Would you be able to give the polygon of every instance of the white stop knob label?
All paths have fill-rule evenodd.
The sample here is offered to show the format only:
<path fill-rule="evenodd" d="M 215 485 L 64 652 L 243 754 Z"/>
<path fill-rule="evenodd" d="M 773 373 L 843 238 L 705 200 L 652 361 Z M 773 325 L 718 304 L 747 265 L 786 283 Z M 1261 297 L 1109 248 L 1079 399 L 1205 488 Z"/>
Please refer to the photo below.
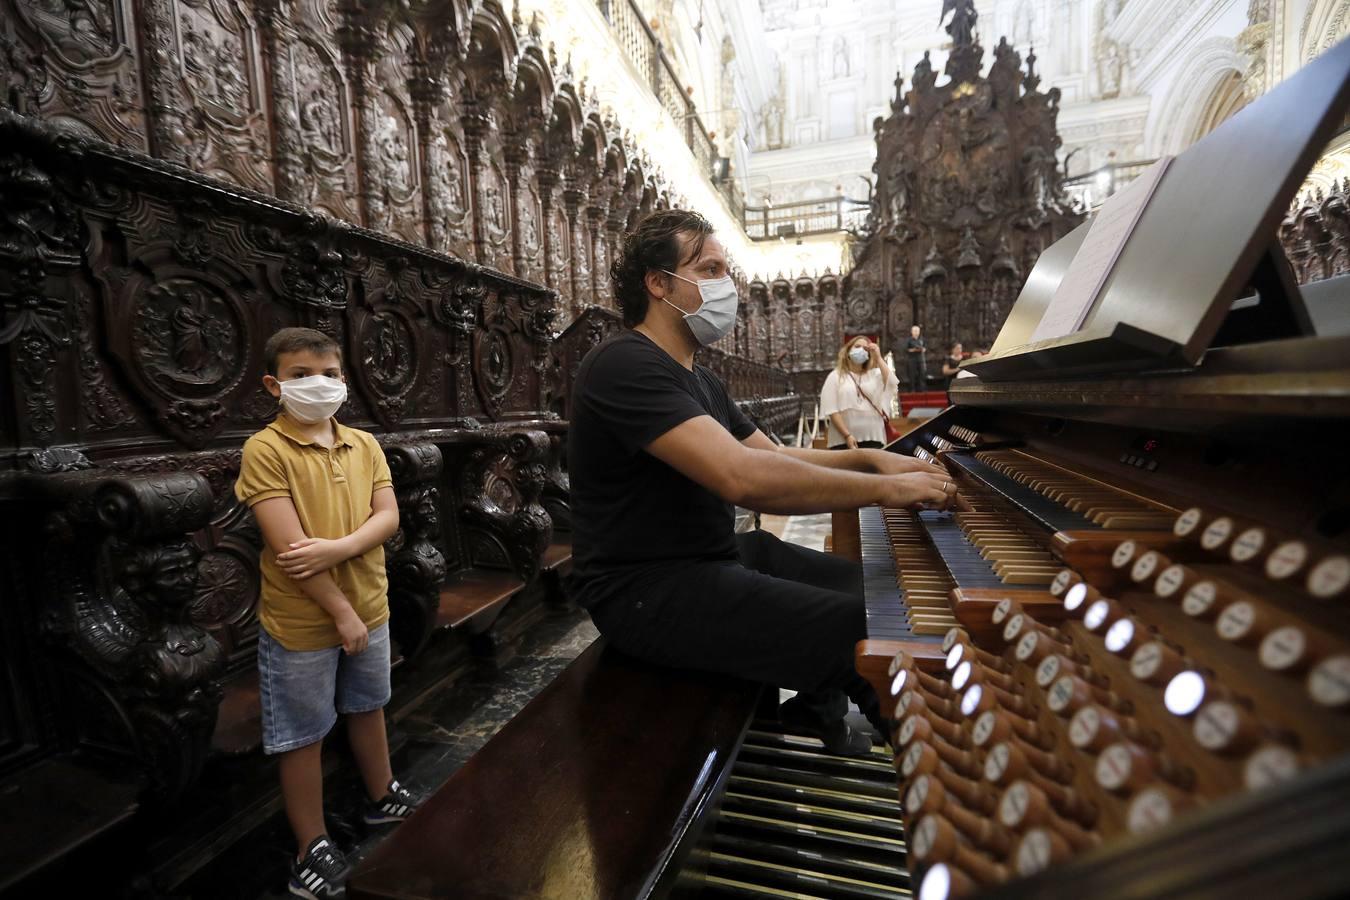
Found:
<path fill-rule="evenodd" d="M 1000 821 L 1007 827 L 1012 828 L 1020 824 L 1025 816 L 1030 804 L 1030 797 L 1028 785 L 1023 781 L 1016 781 L 1006 790 L 1000 801 L 999 810 Z"/>
<path fill-rule="evenodd" d="M 1159 597 L 1168 598 L 1174 595 L 1184 582 L 1186 571 L 1183 566 L 1174 564 L 1164 569 L 1155 582 L 1155 592 Z"/>
<path fill-rule="evenodd" d="M 1019 639 L 1014 651 L 1015 657 L 1018 661 L 1026 661 L 1032 657 L 1037 647 L 1040 635 L 1034 631 L 1029 631 Z"/>
<path fill-rule="evenodd" d="M 1010 757 L 1010 746 L 1006 743 L 1000 743 L 991 749 L 985 761 L 984 771 L 985 779 L 996 784 L 1001 780 L 1007 769 Z"/>
<path fill-rule="evenodd" d="M 1117 791 L 1129 780 L 1133 761 L 1127 745 L 1116 743 L 1106 748 L 1098 758 L 1095 773 L 1097 783 L 1107 790 Z"/>
<path fill-rule="evenodd" d="M 1025 620 L 1023 614 L 1019 613 L 1009 619 L 1004 629 L 1003 636 L 1005 641 L 1012 641 L 1021 631 Z"/>
<path fill-rule="evenodd" d="M 1055 682 L 1060 673 L 1060 656 L 1051 654 L 1041 661 L 1036 670 L 1036 679 L 1038 686 L 1044 688 Z"/>
<path fill-rule="evenodd" d="M 1174 534 L 1180 537 L 1184 537 L 1192 533 L 1202 520 L 1203 514 L 1202 510 L 1196 506 L 1182 513 L 1175 522 L 1173 528 Z"/>
<path fill-rule="evenodd" d="M 1132 540 L 1128 540 L 1120 543 L 1116 548 L 1113 553 L 1111 561 L 1114 568 L 1122 568 L 1129 563 L 1134 558 L 1136 547 L 1136 542 Z"/>
<path fill-rule="evenodd" d="M 1183 611 L 1190 616 L 1197 617 L 1205 615 L 1213 606 L 1217 598 L 1217 589 L 1214 583 L 1210 581 L 1201 581 L 1192 586 L 1187 592 L 1183 599 L 1182 606 Z"/>
<path fill-rule="evenodd" d="M 997 714 L 992 709 L 983 713 L 978 717 L 972 730 L 972 741 L 977 746 L 982 746 L 988 741 L 994 730 L 997 720 Z"/>
<path fill-rule="evenodd" d="M 1213 751 L 1220 751 L 1230 746 L 1240 728 L 1240 715 L 1236 707 L 1225 701 L 1216 701 L 1208 704 L 1199 711 L 1193 724 L 1193 734 L 1197 742 L 1206 749 Z"/>
<path fill-rule="evenodd" d="M 1234 641 L 1243 639 L 1248 635 L 1256 621 L 1256 612 L 1253 604 L 1247 601 L 1238 601 L 1227 606 L 1220 615 L 1216 624 L 1217 633 L 1225 640 Z"/>
<path fill-rule="evenodd" d="M 1130 661 L 1130 671 L 1134 678 L 1141 680 L 1148 680 L 1154 677 L 1159 670 L 1164 657 L 1164 650 L 1162 645 L 1155 641 L 1143 645 L 1135 652 Z"/>
<path fill-rule="evenodd" d="M 1019 844 L 1017 851 L 1017 867 L 1019 874 L 1026 876 L 1041 872 L 1051 864 L 1051 844 L 1049 834 L 1042 829 L 1031 829 Z"/>
<path fill-rule="evenodd" d="M 1271 632 L 1262 642 L 1259 649 L 1259 659 L 1263 666 L 1274 671 L 1284 671 L 1298 665 L 1307 651 L 1307 639 L 1302 629 L 1296 626 L 1284 626 Z"/>
<path fill-rule="evenodd" d="M 1215 550 L 1224 544 L 1230 537 L 1234 528 L 1232 520 L 1227 517 L 1220 517 L 1212 522 L 1205 530 L 1201 537 L 1201 546 L 1208 550 Z"/>
<path fill-rule="evenodd" d="M 1230 551 L 1230 558 L 1236 562 L 1246 562 L 1255 558 L 1262 550 L 1266 541 L 1265 531 L 1260 528 L 1249 528 L 1240 533 L 1234 541 Z"/>
<path fill-rule="evenodd" d="M 916 828 L 911 841 L 911 846 L 917 859 L 921 860 L 927 857 L 931 851 L 936 838 L 938 825 L 937 820 L 930 815 L 921 820 Z"/>
<path fill-rule="evenodd" d="M 1154 786 L 1141 791 L 1130 804 L 1127 814 L 1127 826 L 1131 833 L 1139 834 L 1159 828 L 1170 822 L 1173 812 L 1171 800 L 1165 790 Z"/>
<path fill-rule="evenodd" d="M 1302 541 L 1287 541 L 1276 547 L 1266 562 L 1265 570 L 1268 577 L 1278 580 L 1288 578 L 1304 566 L 1307 560 L 1308 554 L 1307 546 Z"/>
<path fill-rule="evenodd" d="M 929 791 L 929 775 L 921 775 L 915 780 L 906 794 L 905 805 L 907 809 L 916 811 L 922 808 L 927 798 Z"/>
<path fill-rule="evenodd" d="M 1331 556 L 1318 563 L 1309 574 L 1307 581 L 1307 589 L 1313 596 L 1324 599 L 1329 599 L 1343 592 L 1350 583 L 1350 556 Z"/>
<path fill-rule="evenodd" d="M 1079 749 L 1085 748 L 1092 744 L 1101 726 L 1101 718 L 1099 710 L 1091 705 L 1079 710 L 1071 721 L 1069 731 L 1070 742 Z"/>
<path fill-rule="evenodd" d="M 1340 707 L 1350 703 L 1350 656 L 1341 655 L 1327 658 L 1314 667 L 1308 677 L 1308 690 L 1315 702 L 1328 707 Z"/>
<path fill-rule="evenodd" d="M 1001 623 L 1008 615 L 1011 610 L 1012 601 L 1011 598 L 1003 598 L 995 607 L 991 616 L 992 623 L 996 625 Z"/>
<path fill-rule="evenodd" d="M 902 772 L 907 778 L 913 775 L 922 757 L 924 745 L 919 742 L 910 746 L 902 762 Z"/>
<path fill-rule="evenodd" d="M 1110 611 L 1110 605 L 1106 600 L 1102 599 L 1094 602 L 1088 609 L 1084 616 L 1083 624 L 1089 630 L 1094 631 L 1104 623 Z"/>
<path fill-rule="evenodd" d="M 1140 557 L 1135 563 L 1131 571 L 1131 578 L 1136 582 L 1142 582 L 1152 577 L 1158 566 L 1161 556 L 1155 551 L 1149 551 Z"/>
<path fill-rule="evenodd" d="M 1065 568 L 1057 574 L 1051 585 L 1050 590 L 1051 594 L 1056 597 L 1060 596 L 1067 590 L 1074 575 L 1073 571 Z"/>
<path fill-rule="evenodd" d="M 1248 759 L 1244 767 L 1244 782 L 1249 789 L 1256 790 L 1292 779 L 1298 774 L 1300 766 L 1296 754 L 1289 748 L 1279 745 L 1267 745 L 1254 752 Z"/>
<path fill-rule="evenodd" d="M 918 726 L 918 716 L 913 716 L 905 719 L 899 732 L 899 740 L 902 745 L 907 744 L 913 739 Z"/>
<path fill-rule="evenodd" d="M 1055 681 L 1049 692 L 1048 703 L 1051 710 L 1057 713 L 1061 713 L 1067 708 L 1074 696 L 1074 684 L 1071 676 L 1067 675 Z"/>

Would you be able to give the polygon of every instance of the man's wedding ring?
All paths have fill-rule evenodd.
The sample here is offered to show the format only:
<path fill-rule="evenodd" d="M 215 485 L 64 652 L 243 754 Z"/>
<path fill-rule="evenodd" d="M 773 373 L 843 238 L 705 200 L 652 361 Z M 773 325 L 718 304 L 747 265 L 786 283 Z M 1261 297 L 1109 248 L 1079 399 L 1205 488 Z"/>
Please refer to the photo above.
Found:
<path fill-rule="evenodd" d="M 943 487 L 942 491 L 943 489 L 944 494 L 946 493 L 948 488 L 950 484 L 950 481 L 944 481 Z"/>

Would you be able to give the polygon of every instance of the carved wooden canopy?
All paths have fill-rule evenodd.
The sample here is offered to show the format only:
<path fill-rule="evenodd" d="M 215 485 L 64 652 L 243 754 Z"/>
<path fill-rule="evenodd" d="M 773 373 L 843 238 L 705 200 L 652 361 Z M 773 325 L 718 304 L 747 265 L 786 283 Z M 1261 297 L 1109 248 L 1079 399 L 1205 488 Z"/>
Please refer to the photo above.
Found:
<path fill-rule="evenodd" d="M 1040 93 L 1033 50 L 1025 59 L 1001 38 L 987 75 L 980 75 L 985 50 L 975 36 L 976 12 L 972 0 L 946 0 L 942 14 L 953 43 L 946 66 L 947 81 L 940 85 L 928 54 L 915 66 L 909 91 L 898 75 L 889 117 L 875 121 L 877 182 L 866 237 L 844 291 L 845 332 L 881 334 L 885 348 L 901 351 L 911 323 L 923 325 L 930 350 L 944 349 L 953 341 L 963 341 L 967 350 L 992 343 L 1039 252 L 1077 225 L 1082 216 L 1066 202 L 1055 154 L 1061 142 L 1055 128 L 1060 94 L 1056 88 Z"/>

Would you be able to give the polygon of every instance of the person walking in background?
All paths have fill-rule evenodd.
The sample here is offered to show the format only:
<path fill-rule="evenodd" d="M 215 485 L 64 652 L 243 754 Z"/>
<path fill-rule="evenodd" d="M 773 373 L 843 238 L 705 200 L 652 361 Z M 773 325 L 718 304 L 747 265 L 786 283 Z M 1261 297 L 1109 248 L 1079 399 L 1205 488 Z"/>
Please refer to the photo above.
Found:
<path fill-rule="evenodd" d="M 912 392 L 920 392 L 926 389 L 926 341 L 921 335 L 921 326 L 916 324 L 911 326 L 910 335 L 906 342 L 906 360 L 908 380 L 908 389 Z"/>
<path fill-rule="evenodd" d="M 827 419 L 828 446 L 832 449 L 884 446 L 886 438 L 885 417 L 899 386 L 898 380 L 881 356 L 878 345 L 865 336 L 857 336 L 844 344 L 838 355 L 836 365 L 826 378 L 820 397 L 820 414 Z"/>

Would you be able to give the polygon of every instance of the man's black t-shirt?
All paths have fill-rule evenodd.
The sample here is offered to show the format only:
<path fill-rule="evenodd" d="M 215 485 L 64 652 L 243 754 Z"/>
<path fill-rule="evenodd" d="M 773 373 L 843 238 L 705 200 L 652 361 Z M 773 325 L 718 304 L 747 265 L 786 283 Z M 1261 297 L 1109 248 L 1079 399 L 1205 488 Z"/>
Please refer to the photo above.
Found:
<path fill-rule="evenodd" d="M 690 418 L 711 415 L 739 441 L 753 434 L 756 426 L 738 409 L 715 374 L 698 364 L 691 373 L 642 333 L 627 330 L 592 349 L 581 362 L 572 390 L 568 442 L 568 461 L 573 532 L 573 569 L 569 590 L 581 605 L 590 608 L 621 590 L 688 560 L 736 559 L 733 506 L 643 450 L 649 443 Z"/>

